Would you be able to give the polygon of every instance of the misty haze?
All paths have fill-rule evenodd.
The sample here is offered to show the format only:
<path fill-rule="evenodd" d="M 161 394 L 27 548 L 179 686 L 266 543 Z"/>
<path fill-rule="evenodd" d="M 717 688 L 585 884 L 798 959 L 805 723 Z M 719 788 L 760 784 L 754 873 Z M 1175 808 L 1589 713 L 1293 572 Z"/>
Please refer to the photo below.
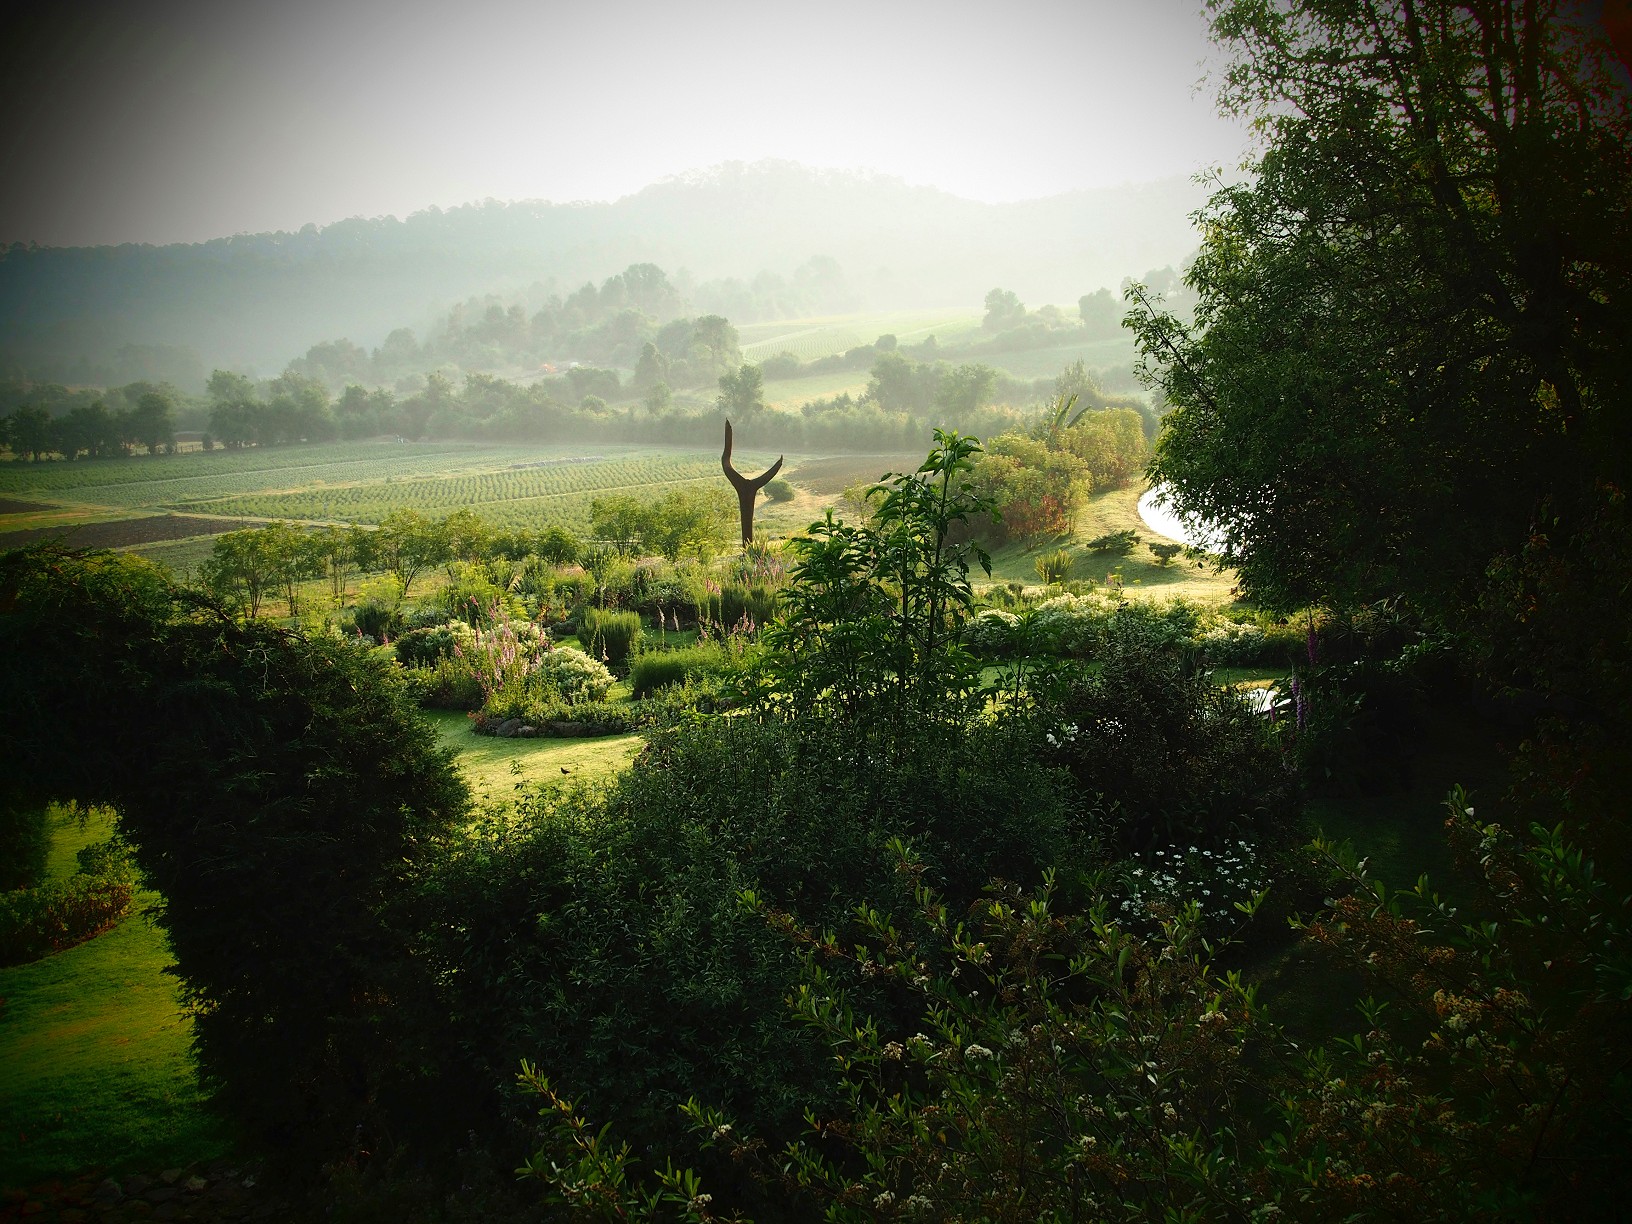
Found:
<path fill-rule="evenodd" d="M 94 0 L 5 18 L 0 141 L 0 1219 L 468 1223 L 472 1221 L 1432 1221 L 1618 1219 L 1632 1190 L 1632 617 L 1632 0 L 1067 0 L 756 3 Z"/>

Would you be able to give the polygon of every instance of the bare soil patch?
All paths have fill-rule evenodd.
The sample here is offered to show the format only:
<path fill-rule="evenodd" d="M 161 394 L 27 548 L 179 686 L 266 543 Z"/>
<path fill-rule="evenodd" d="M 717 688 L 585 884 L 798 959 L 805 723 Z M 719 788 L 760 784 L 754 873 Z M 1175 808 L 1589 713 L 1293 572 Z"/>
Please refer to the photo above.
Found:
<path fill-rule="evenodd" d="M 239 520 L 183 515 L 157 515 L 135 519 L 56 526 L 0 533 L 0 550 L 24 547 L 47 540 L 55 540 L 74 548 L 116 548 L 226 533 L 251 525 Z"/>
<path fill-rule="evenodd" d="M 36 513 L 54 510 L 61 508 L 53 504 L 30 502 L 4 498 L 0 498 L 0 515 Z"/>

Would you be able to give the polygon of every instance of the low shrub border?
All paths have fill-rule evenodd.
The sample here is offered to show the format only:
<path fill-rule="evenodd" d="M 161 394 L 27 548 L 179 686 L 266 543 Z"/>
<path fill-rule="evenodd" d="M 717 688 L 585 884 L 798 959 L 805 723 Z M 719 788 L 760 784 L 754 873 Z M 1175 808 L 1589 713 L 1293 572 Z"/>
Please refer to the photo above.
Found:
<path fill-rule="evenodd" d="M 101 843 L 79 851 L 79 871 L 69 878 L 47 881 L 35 887 L 0 894 L 0 967 L 26 963 L 86 941 L 112 926 L 130 910 L 136 887 L 135 873 L 126 854 L 111 843 Z"/>

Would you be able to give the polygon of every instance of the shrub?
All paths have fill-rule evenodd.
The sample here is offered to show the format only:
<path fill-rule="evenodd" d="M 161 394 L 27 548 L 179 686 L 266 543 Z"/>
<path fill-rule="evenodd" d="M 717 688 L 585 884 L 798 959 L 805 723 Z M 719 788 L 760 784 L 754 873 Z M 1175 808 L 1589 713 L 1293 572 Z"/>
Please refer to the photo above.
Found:
<path fill-rule="evenodd" d="M 1009 653 L 1015 645 L 1020 624 L 1020 616 L 997 608 L 989 608 L 977 614 L 967 625 L 964 632 L 964 643 L 973 652 L 984 657 L 1001 657 Z"/>
<path fill-rule="evenodd" d="M 768 499 L 774 502 L 783 503 L 793 500 L 795 496 L 795 490 L 793 486 L 788 480 L 779 477 L 768 482 L 764 487 L 764 491 Z"/>
<path fill-rule="evenodd" d="M 1100 554 L 1129 555 L 1138 543 L 1137 532 L 1132 528 L 1108 533 L 1087 542 L 1084 546 L 1089 550 Z"/>
<path fill-rule="evenodd" d="M 694 646 L 670 650 L 644 652 L 631 663 L 630 678 L 635 699 L 647 697 L 659 689 L 704 677 L 724 677 L 739 674 L 745 665 L 742 651 L 721 643 L 703 642 Z"/>
<path fill-rule="evenodd" d="M 403 626 L 403 619 L 398 609 L 374 602 L 361 603 L 353 610 L 352 621 L 354 632 L 378 642 L 383 642 L 400 631 Z"/>
<path fill-rule="evenodd" d="M 404 683 L 416 704 L 426 709 L 453 709 L 469 711 L 479 709 L 488 697 L 480 680 L 463 660 L 451 656 L 437 659 L 429 665 L 404 670 L 401 674 Z"/>
<path fill-rule="evenodd" d="M 1058 549 L 1038 557 L 1034 564 L 1040 580 L 1046 584 L 1061 583 L 1067 578 L 1074 564 L 1074 557 L 1064 549 Z"/>
<path fill-rule="evenodd" d="M 641 621 L 638 613 L 609 611 L 597 608 L 587 608 L 578 628 L 578 637 L 589 657 L 601 659 L 613 667 L 622 662 L 639 644 L 641 633 Z"/>
<path fill-rule="evenodd" d="M 67 879 L 51 880 L 37 886 L 0 894 L 0 966 L 26 963 L 96 936 L 127 914 L 135 893 L 136 876 L 126 848 L 110 842 L 86 847 L 77 854 L 79 870 Z"/>
<path fill-rule="evenodd" d="M 45 806 L 10 810 L 0 809 L 0 892 L 33 886 L 40 881 L 45 871 L 52 839 L 50 812 Z"/>
<path fill-rule="evenodd" d="M 555 692 L 568 705 L 590 702 L 603 702 L 614 681 L 614 676 L 607 667 L 578 649 L 570 646 L 557 646 L 540 656 L 537 676 L 541 683 Z"/>
<path fill-rule="evenodd" d="M 796 728 L 745 717 L 703 720 L 656 731 L 636 765 L 599 793 L 544 795 L 467 830 L 426 879 L 428 955 L 446 985 L 453 1023 L 491 1084 L 509 1081 L 519 1058 L 534 1059 L 641 1147 L 678 1141 L 685 1127 L 675 1108 L 693 1094 L 739 1109 L 774 1137 L 796 1134 L 805 1110 L 833 1105 L 827 1053 L 811 1040 L 783 1002 L 797 980 L 797 952 L 738 903 L 739 889 L 750 888 L 817 927 L 843 922 L 857 903 L 885 904 L 899 894 L 889 839 L 906 835 L 922 846 L 929 869 L 963 905 L 991 874 L 1029 877 L 1054 856 L 1071 854 L 1072 802 L 1014 733 L 989 727 L 968 740 L 931 731 L 897 745 L 890 764 L 871 759 L 844 730 L 816 722 Z"/>
<path fill-rule="evenodd" d="M 1233 694 L 1220 689 L 1189 665 L 1183 618 L 1163 609 L 1127 603 L 1103 619 L 1094 652 L 1096 668 L 1067 682 L 1046 702 L 1041 715 L 1051 721 L 1054 758 L 1069 770 L 1083 791 L 1103 797 L 1097 830 L 1107 845 L 1126 853 L 1179 844 L 1215 848 L 1227 839 L 1265 840 L 1268 848 L 1283 846 L 1294 833 L 1294 792 L 1272 730 Z"/>
<path fill-rule="evenodd" d="M 1150 543 L 1150 550 L 1156 557 L 1159 564 L 1165 567 L 1171 562 L 1174 557 L 1184 550 L 1185 545 L 1177 543 Z"/>
<path fill-rule="evenodd" d="M 396 638 L 394 645 L 397 660 L 403 667 L 427 667 L 453 654 L 454 648 L 459 639 L 452 628 L 446 625 L 440 625 L 435 627 L 410 629 Z"/>

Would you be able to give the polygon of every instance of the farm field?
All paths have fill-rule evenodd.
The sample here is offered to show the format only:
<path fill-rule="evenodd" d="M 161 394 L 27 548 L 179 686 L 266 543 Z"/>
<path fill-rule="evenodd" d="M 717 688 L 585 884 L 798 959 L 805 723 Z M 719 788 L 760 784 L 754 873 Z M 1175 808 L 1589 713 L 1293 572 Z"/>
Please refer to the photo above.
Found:
<path fill-rule="evenodd" d="M 654 495 L 667 485 L 719 477 L 716 451 L 606 446 L 514 446 L 369 442 L 131 459 L 107 462 L 0 463 L 0 494 L 6 497 L 11 512 L 0 514 L 0 547 L 16 547 L 38 538 L 21 532 L 63 532 L 100 523 L 96 546 L 123 547 L 179 538 L 172 525 L 160 531 L 149 520 L 169 514 L 190 514 L 219 520 L 190 534 L 202 536 L 267 519 L 374 523 L 395 508 L 409 507 L 435 517 L 466 506 L 503 526 L 555 524 L 586 531 L 589 502 L 602 493 L 651 487 Z M 768 465 L 775 455 L 742 450 L 743 466 Z"/>
<path fill-rule="evenodd" d="M 937 311 L 877 312 L 787 320 L 738 326 L 740 348 L 746 361 L 758 362 L 783 352 L 791 352 L 802 361 L 811 361 L 876 341 L 880 335 L 893 334 L 901 344 L 917 344 L 933 334 L 942 345 L 980 331 L 981 312 L 948 308 Z"/>

